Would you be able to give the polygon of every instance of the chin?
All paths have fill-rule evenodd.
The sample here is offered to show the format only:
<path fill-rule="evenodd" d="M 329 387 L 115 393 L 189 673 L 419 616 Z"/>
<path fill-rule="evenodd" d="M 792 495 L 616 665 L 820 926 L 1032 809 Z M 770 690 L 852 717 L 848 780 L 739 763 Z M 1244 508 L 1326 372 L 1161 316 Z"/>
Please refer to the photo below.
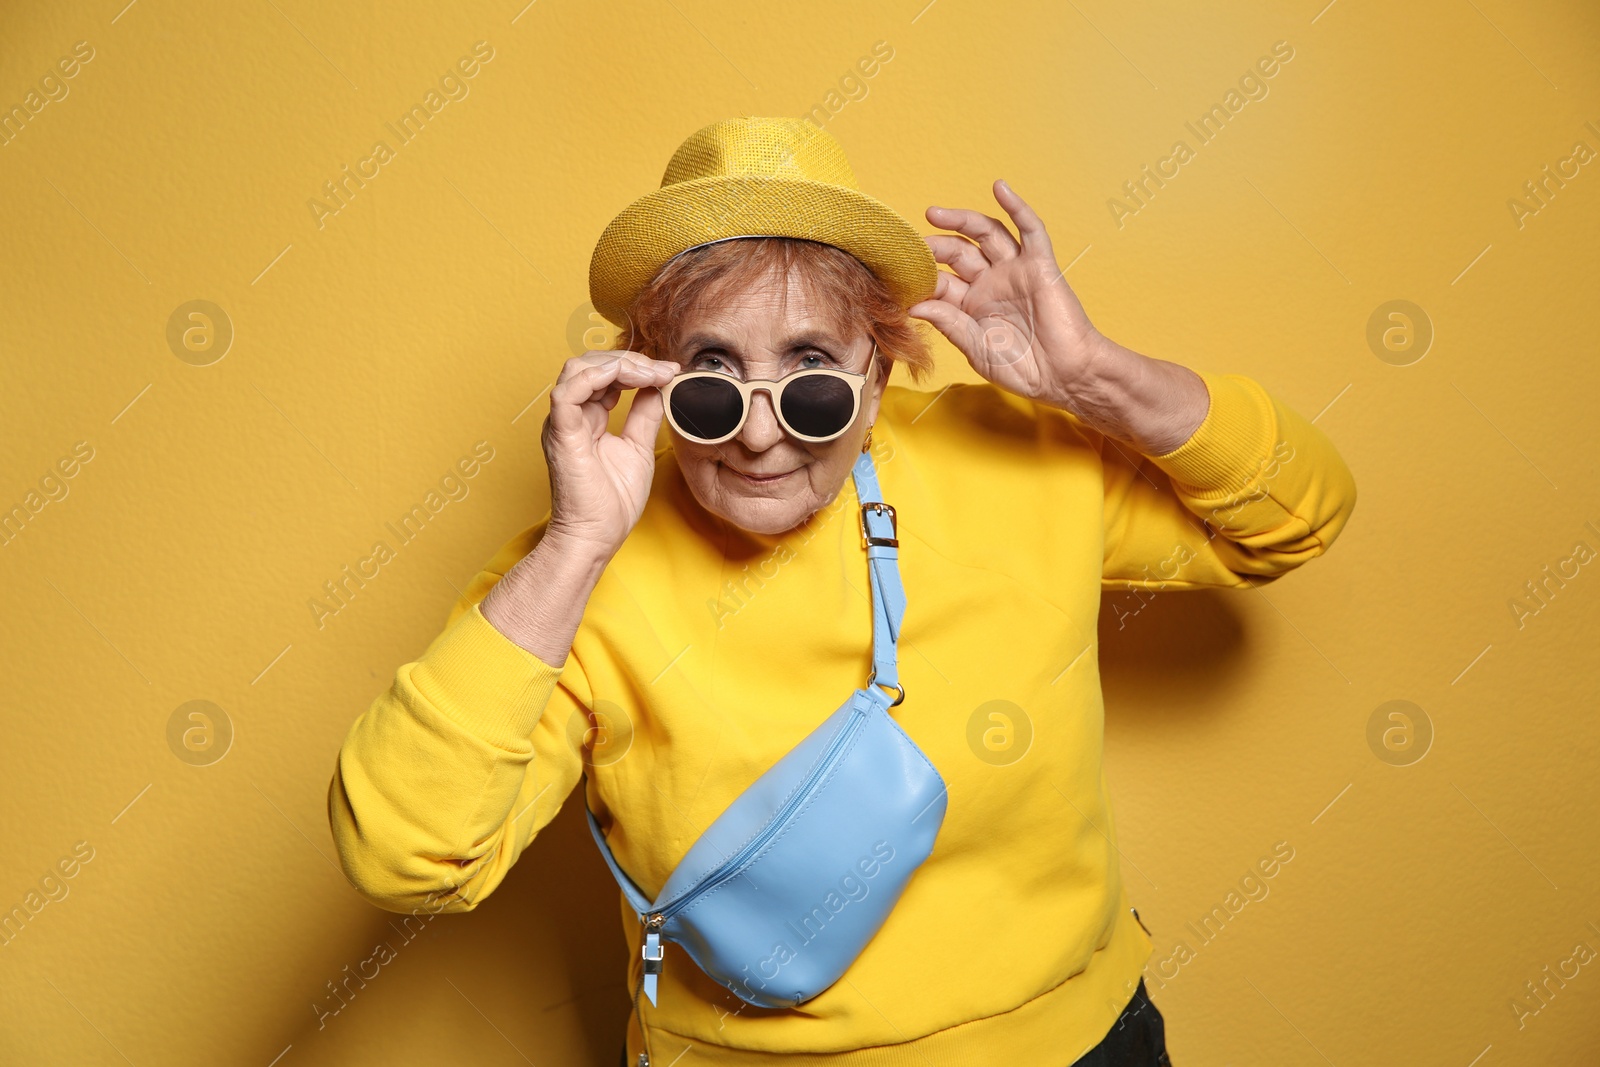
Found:
<path fill-rule="evenodd" d="M 724 516 L 728 521 L 749 532 L 766 535 L 782 534 L 803 522 L 806 517 L 806 511 L 787 500 L 752 501 L 750 506 L 737 506 L 730 509 L 730 513 Z"/>
<path fill-rule="evenodd" d="M 780 497 L 763 496 L 758 492 L 747 495 L 722 491 L 700 496 L 700 502 L 706 509 L 734 526 L 754 534 L 767 535 L 783 534 L 802 523 L 810 513 L 803 500 L 788 496 Z"/>

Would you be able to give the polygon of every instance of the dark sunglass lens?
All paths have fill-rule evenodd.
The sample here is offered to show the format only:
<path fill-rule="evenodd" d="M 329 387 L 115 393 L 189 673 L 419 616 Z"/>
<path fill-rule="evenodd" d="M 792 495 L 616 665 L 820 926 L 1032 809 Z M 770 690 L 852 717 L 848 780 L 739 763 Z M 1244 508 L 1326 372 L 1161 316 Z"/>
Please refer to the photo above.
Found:
<path fill-rule="evenodd" d="M 852 416 L 853 396 L 851 388 L 841 379 L 825 374 L 815 374 L 797 378 L 785 388 L 782 401 L 782 413 L 785 419 L 796 432 L 811 437 L 826 437 L 837 434 L 847 427 Z"/>
<path fill-rule="evenodd" d="M 730 382 L 710 377 L 688 379 L 673 387 L 671 394 L 671 412 L 675 421 L 687 435 L 709 441 L 724 437 L 737 426 L 743 412 L 743 401 L 738 389 Z"/>

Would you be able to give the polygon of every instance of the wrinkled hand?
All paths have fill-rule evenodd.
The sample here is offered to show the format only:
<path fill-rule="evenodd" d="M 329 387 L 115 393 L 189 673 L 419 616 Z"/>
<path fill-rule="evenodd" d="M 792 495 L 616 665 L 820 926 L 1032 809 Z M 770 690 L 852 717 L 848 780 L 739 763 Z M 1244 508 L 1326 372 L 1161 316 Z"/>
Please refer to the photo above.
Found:
<path fill-rule="evenodd" d="M 540 432 L 551 486 L 551 516 L 546 536 L 562 537 L 606 559 L 616 552 L 640 519 L 651 489 L 655 466 L 654 443 L 665 412 L 660 389 L 673 378 L 678 365 L 628 350 L 588 351 L 565 362 L 550 393 L 550 411 Z M 619 435 L 609 433 L 609 413 L 626 389 L 638 390 Z"/>
<path fill-rule="evenodd" d="M 911 316 L 930 322 L 960 350 L 981 377 L 1020 396 L 1074 411 L 1073 399 L 1091 379 L 1098 360 L 1106 357 L 1107 340 L 1095 329 L 1058 267 L 1045 226 L 1031 207 L 1002 180 L 994 182 L 994 196 L 1016 225 L 1021 243 L 1001 221 L 973 210 L 930 207 L 927 212 L 929 223 L 965 236 L 939 234 L 926 237 L 937 261 L 948 265 L 954 273 L 940 271 L 935 296 L 908 309 Z"/>

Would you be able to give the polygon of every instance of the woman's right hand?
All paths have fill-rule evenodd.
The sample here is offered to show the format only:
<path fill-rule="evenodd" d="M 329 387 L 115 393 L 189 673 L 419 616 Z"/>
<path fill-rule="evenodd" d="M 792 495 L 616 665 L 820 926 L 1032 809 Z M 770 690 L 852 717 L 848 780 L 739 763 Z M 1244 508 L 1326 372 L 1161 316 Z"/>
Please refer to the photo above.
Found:
<path fill-rule="evenodd" d="M 593 549 L 606 560 L 615 554 L 639 520 L 647 500 L 654 475 L 654 445 L 665 412 L 660 389 L 681 369 L 675 363 L 653 359 L 633 351 L 590 351 L 566 361 L 550 394 L 550 409 L 541 433 L 551 485 L 551 517 L 547 533 Z M 620 434 L 608 433 L 608 415 L 626 389 L 638 389 Z"/>

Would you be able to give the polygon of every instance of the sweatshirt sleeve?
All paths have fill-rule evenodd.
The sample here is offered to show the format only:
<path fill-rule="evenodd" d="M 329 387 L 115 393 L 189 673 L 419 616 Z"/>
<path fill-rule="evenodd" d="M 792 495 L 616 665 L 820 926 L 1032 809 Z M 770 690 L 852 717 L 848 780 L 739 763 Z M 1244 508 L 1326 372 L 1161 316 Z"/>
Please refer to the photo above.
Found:
<path fill-rule="evenodd" d="M 399 667 L 392 683 L 351 726 L 339 752 L 328 795 L 329 820 L 342 868 L 359 893 L 377 906 L 398 913 L 470 911 L 498 886 L 536 834 L 552 820 L 584 771 L 578 742 L 570 739 L 573 716 L 583 710 L 589 687 L 573 652 L 562 666 L 549 665 L 499 632 L 481 613 L 479 602 L 510 567 L 538 542 L 542 523 L 507 544 L 457 602 L 444 629 L 418 658 Z"/>
<path fill-rule="evenodd" d="M 1353 476 L 1330 440 L 1308 421 L 1276 400 L 1259 384 L 1246 376 L 1198 371 L 1211 397 L 1206 417 L 1187 442 L 1165 455 L 1144 457 L 1113 441 L 1103 438 L 1105 556 L 1102 586 L 1119 589 L 1247 587 L 1250 578 L 1273 580 L 1328 550 L 1350 517 L 1357 497 Z"/>

